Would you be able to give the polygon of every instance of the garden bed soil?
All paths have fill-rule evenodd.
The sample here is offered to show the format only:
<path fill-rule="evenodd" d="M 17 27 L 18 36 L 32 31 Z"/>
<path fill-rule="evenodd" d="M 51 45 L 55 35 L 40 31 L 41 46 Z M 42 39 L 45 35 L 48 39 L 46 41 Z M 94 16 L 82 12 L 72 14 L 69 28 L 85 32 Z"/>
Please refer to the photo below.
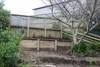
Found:
<path fill-rule="evenodd" d="M 37 64 L 42 64 L 47 63 L 47 64 L 51 63 L 55 65 L 59 65 L 56 67 L 60 67 L 59 66 L 62 65 L 61 67 L 66 67 L 64 66 L 68 67 L 65 65 L 69 65 L 69 64 L 74 66 L 71 67 L 74 67 L 76 64 L 76 67 L 77 67 L 78 64 L 80 66 L 78 67 L 84 66 L 82 65 L 87 66 L 91 64 L 85 60 L 84 59 L 84 58 L 89 57 L 96 58 L 100 58 L 100 54 L 72 54 L 65 50 L 53 51 L 55 50 L 39 50 L 41 51 L 33 50 L 29 49 L 31 50 L 23 50 L 26 48 L 22 47 L 21 46 L 20 56 L 22 60 L 27 61 L 35 62 Z M 99 67 L 100 63 L 100 61 L 98 61 L 95 63 L 93 64 L 97 66 L 95 67 Z"/>
<path fill-rule="evenodd" d="M 29 61 L 35 63 L 34 65 L 37 65 L 50 64 L 57 65 L 57 67 L 81 67 L 85 66 L 83 67 L 89 66 L 91 61 L 89 62 L 88 62 L 85 60 L 84 59 L 88 57 L 95 58 L 100 58 L 100 54 L 94 54 L 96 53 L 92 54 L 73 54 L 68 52 L 70 51 L 66 49 L 69 48 L 67 49 L 71 48 L 67 46 L 68 47 L 58 46 L 57 47 L 57 51 L 56 51 L 53 49 L 48 49 L 50 48 L 45 49 L 41 49 L 38 51 L 37 49 L 29 48 L 25 46 L 21 46 L 20 56 L 22 60 L 27 61 Z M 64 41 L 70 42 L 73 40 L 65 39 L 51 38 L 52 39 L 46 38 L 24 38 L 24 40 L 35 40 L 40 39 L 42 41 L 47 41 L 45 40 L 50 41 L 54 41 L 55 40 L 63 42 L 63 41 L 66 42 Z M 93 64 L 97 66 L 93 66 L 95 67 L 99 67 L 100 63 L 100 61 L 98 61 L 95 63 Z M 38 67 L 40 66 L 36 66 Z M 41 65 L 40 67 L 42 67 Z"/>

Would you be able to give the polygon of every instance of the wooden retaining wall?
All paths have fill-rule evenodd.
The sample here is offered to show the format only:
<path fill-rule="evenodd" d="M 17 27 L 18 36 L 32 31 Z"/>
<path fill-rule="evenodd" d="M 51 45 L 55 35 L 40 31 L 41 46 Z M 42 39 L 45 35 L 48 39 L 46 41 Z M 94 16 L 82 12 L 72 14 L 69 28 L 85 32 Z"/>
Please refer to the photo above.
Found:
<path fill-rule="evenodd" d="M 54 51 L 59 50 L 67 50 L 71 47 L 72 41 L 67 40 L 65 41 L 61 41 L 54 39 L 49 40 L 51 39 L 47 40 L 39 39 L 25 39 L 23 40 L 22 40 L 20 44 L 22 48 L 23 46 L 26 50 L 27 48 L 30 49 L 28 48 L 33 49 L 38 49 L 36 50 L 47 49 L 48 50 L 49 49 L 56 50 Z"/>

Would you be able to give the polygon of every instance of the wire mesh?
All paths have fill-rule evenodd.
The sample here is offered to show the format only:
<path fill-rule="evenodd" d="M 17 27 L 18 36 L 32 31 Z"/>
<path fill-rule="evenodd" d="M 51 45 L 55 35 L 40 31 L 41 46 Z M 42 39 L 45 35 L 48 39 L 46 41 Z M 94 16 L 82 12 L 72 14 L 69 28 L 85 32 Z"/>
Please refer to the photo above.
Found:
<path fill-rule="evenodd" d="M 55 29 L 53 30 L 58 29 L 56 30 L 60 29 L 60 25 L 58 20 L 53 19 L 49 18 L 45 18 L 41 17 L 43 18 L 39 17 L 26 16 L 18 15 L 12 15 L 11 24 L 11 26 L 14 26 L 27 27 L 29 22 L 29 28 L 42 28 L 51 29 Z"/>

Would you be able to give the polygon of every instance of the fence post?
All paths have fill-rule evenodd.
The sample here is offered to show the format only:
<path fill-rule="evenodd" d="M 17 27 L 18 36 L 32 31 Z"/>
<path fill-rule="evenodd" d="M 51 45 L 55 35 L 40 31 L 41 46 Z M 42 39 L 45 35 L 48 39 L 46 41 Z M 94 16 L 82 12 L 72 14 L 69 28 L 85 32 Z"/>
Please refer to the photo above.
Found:
<path fill-rule="evenodd" d="M 57 40 L 55 40 L 55 52 L 57 49 Z"/>
<path fill-rule="evenodd" d="M 37 43 L 37 48 L 38 52 L 39 50 L 40 46 L 39 48 L 40 44 L 40 40 L 38 38 Z"/>
<path fill-rule="evenodd" d="M 44 21 L 45 25 L 44 23 L 45 27 L 45 36 L 44 34 L 45 38 L 47 34 L 46 24 L 46 21 Z"/>
<path fill-rule="evenodd" d="M 27 37 L 29 37 L 29 29 L 30 17 L 28 15 L 27 24 Z"/>
<path fill-rule="evenodd" d="M 62 32 L 63 34 L 62 27 L 62 22 L 60 22 L 60 23 L 61 35 L 60 36 L 62 40 Z"/>

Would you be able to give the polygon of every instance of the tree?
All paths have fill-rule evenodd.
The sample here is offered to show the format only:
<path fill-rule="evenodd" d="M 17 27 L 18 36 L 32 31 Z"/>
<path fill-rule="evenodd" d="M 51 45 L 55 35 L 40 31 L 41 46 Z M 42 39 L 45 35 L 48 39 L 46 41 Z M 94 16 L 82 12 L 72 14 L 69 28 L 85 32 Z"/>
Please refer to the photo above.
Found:
<path fill-rule="evenodd" d="M 7 28 L 5 27 L 9 27 L 10 21 L 10 12 L 6 10 L 3 9 L 3 7 L 0 7 L 0 28 L 4 30 Z"/>
<path fill-rule="evenodd" d="M 98 25 L 100 24 L 100 18 L 96 17 L 99 15 L 100 17 L 100 0 L 47 0 L 50 2 L 51 6 L 52 15 L 53 17 L 61 22 L 66 25 L 69 26 L 70 29 L 72 34 L 74 44 L 79 44 L 82 40 L 86 34 L 87 34 L 94 28 Z M 78 31 L 80 27 L 85 27 L 85 28 L 83 35 L 79 38 L 81 39 L 77 39 Z M 55 13 L 55 8 L 60 12 L 60 16 L 59 14 L 60 17 L 56 16 L 54 13 Z M 68 20 L 66 20 L 66 21 L 62 19 L 62 17 Z"/>
<path fill-rule="evenodd" d="M 0 0 L 0 29 L 1 29 L 5 30 L 7 26 L 8 27 L 9 27 L 10 21 L 10 12 L 6 10 L 3 9 L 4 3 L 5 0 Z"/>
<path fill-rule="evenodd" d="M 6 10 L 3 9 L 3 3 L 4 5 L 3 0 L 0 0 L 0 67 L 18 67 L 19 59 L 20 61 L 19 54 L 19 44 L 21 40 L 22 37 L 21 36 L 11 32 L 7 29 L 5 28 L 9 26 L 10 20 L 10 12 Z"/>

